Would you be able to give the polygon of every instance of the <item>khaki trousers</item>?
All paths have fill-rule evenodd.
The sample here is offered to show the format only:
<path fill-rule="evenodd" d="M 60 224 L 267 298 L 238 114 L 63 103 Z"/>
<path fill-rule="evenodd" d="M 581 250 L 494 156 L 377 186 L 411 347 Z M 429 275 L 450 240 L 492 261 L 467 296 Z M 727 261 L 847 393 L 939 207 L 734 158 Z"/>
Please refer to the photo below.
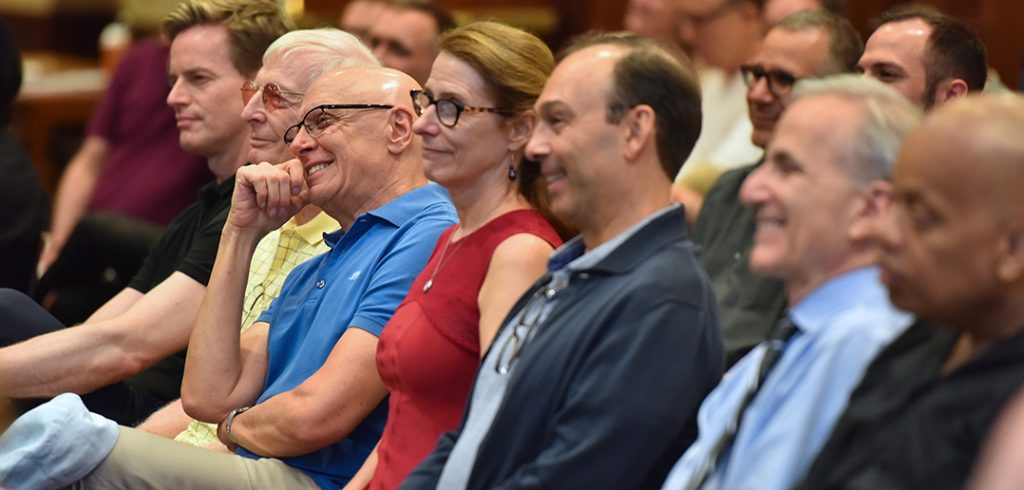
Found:
<path fill-rule="evenodd" d="M 277 459 L 265 458 L 257 460 L 196 447 L 130 428 L 120 427 L 119 438 L 110 455 L 92 472 L 82 480 L 72 485 L 73 489 L 250 489 L 320 489 L 311 478 Z"/>

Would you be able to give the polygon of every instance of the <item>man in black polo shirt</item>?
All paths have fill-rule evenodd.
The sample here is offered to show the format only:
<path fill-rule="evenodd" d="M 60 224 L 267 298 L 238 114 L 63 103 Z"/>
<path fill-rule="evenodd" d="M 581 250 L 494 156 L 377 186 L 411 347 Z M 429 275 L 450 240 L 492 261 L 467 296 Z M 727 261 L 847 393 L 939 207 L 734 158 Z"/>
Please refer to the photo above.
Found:
<path fill-rule="evenodd" d="M 171 42 L 168 103 L 175 111 L 182 147 L 205 158 L 217 181 L 200 190 L 200 199 L 176 218 L 152 248 L 142 268 L 125 289 L 101 307 L 82 325 L 65 329 L 61 323 L 25 297 L 12 291 L 0 291 L 0 316 L 7 320 L 0 327 L 0 341 L 9 346 L 0 350 L 0 383 L 10 397 L 36 399 L 70 391 L 82 394 L 89 409 L 130 426 L 178 395 L 184 363 L 184 350 L 209 278 L 234 185 L 234 174 L 249 152 L 249 127 L 241 117 L 242 102 L 238 89 L 260 69 L 262 53 L 277 37 L 288 30 L 287 22 L 273 0 L 195 0 L 180 6 L 165 20 L 164 29 Z"/>

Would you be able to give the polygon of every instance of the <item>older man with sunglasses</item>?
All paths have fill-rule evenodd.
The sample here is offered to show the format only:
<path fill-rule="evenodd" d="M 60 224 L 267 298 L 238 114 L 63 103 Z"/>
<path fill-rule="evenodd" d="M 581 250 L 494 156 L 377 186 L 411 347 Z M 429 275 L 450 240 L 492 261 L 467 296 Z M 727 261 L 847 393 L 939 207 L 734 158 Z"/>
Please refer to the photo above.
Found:
<path fill-rule="evenodd" d="M 739 191 L 747 177 L 759 166 L 758 163 L 724 173 L 707 194 L 693 231 L 693 241 L 702 247 L 701 259 L 712 281 L 720 313 L 720 320 L 725 341 L 727 364 L 731 365 L 766 336 L 781 314 L 786 302 L 782 281 L 756 276 L 750 272 L 747 262 L 755 230 L 754 214 L 739 201 Z M 753 127 L 751 138 L 754 144 L 762 148 L 767 145 L 783 110 L 786 98 L 796 80 L 854 71 L 861 49 L 860 38 L 848 21 L 821 10 L 793 14 L 769 31 L 758 54 L 740 69 L 748 85 L 747 97 L 749 117 Z"/>

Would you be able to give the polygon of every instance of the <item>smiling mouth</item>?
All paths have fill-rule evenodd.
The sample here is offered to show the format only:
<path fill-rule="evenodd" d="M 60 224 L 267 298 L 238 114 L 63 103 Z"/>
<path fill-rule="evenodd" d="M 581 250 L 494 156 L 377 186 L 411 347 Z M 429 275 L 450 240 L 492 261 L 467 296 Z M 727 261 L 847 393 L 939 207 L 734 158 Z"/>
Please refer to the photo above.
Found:
<path fill-rule="evenodd" d="M 784 224 L 784 220 L 778 219 L 759 219 L 756 223 L 757 229 L 760 230 L 764 229 L 767 230 L 775 230 L 783 228 Z"/>
<path fill-rule="evenodd" d="M 560 181 L 565 179 L 566 177 L 564 173 L 556 173 L 552 174 L 547 174 L 546 176 L 546 180 L 548 184 L 555 182 Z"/>
<path fill-rule="evenodd" d="M 307 170 L 307 177 L 327 168 L 331 164 L 325 163 L 321 163 L 323 164 L 318 164 L 311 167 Z"/>

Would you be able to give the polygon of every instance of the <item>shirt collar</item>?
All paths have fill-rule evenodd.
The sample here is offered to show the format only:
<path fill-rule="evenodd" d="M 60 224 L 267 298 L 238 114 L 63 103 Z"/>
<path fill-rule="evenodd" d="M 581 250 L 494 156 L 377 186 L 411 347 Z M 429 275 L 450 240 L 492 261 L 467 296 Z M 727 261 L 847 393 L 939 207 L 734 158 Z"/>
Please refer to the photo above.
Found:
<path fill-rule="evenodd" d="M 352 227 L 348 230 L 340 229 L 323 235 L 326 244 L 333 249 L 346 233 L 359 226 L 363 221 L 387 222 L 396 227 L 402 226 L 423 212 L 428 203 L 451 202 L 446 190 L 438 184 L 430 183 L 407 192 L 389 201 L 383 205 L 356 218 Z M 357 230 L 357 237 L 362 235 Z"/>
<path fill-rule="evenodd" d="M 813 290 L 804 298 L 790 309 L 789 316 L 801 330 L 811 333 L 824 327 L 830 318 L 840 311 L 855 308 L 860 304 L 881 300 L 888 301 L 886 291 L 879 278 L 879 268 L 875 266 L 867 266 L 844 273 L 825 282 Z"/>
<path fill-rule="evenodd" d="M 450 197 L 445 189 L 439 185 L 431 183 L 409 191 L 377 208 L 368 212 L 363 216 L 371 216 L 388 222 L 397 227 L 401 227 L 410 220 L 423 211 L 425 201 L 436 201 L 441 200 L 450 201 Z"/>
<path fill-rule="evenodd" d="M 219 183 L 215 181 L 210 182 L 202 187 L 199 192 L 200 199 L 206 204 L 214 203 L 230 197 L 233 191 L 236 177 L 232 176 Z"/>
<path fill-rule="evenodd" d="M 626 242 L 654 221 L 677 210 L 681 210 L 680 205 L 674 204 L 653 213 L 634 224 L 618 235 L 596 247 L 589 252 L 585 252 L 585 247 L 581 236 L 577 236 L 564 244 L 551 254 L 549 260 L 548 268 L 551 273 L 565 268 L 571 271 L 580 271 L 594 268 L 610 256 Z"/>
<path fill-rule="evenodd" d="M 320 243 L 323 239 L 325 232 L 335 231 L 340 228 L 340 224 L 333 218 L 321 211 L 311 220 L 301 225 L 296 225 L 293 217 L 282 226 L 282 230 L 290 230 L 300 237 L 308 244 L 313 245 Z"/>

